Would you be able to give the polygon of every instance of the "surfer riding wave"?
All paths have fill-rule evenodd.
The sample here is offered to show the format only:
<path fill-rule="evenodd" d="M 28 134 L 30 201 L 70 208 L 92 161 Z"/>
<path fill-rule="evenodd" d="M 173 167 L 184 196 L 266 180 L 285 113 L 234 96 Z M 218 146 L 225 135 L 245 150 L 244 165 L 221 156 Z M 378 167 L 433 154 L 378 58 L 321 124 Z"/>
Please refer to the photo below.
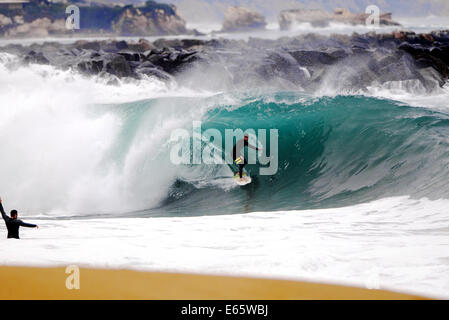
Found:
<path fill-rule="evenodd" d="M 243 155 L 242 154 L 244 147 L 247 147 L 253 149 L 257 151 L 261 150 L 261 149 L 252 145 L 248 142 L 249 137 L 248 134 L 245 134 L 243 139 L 237 141 L 235 145 L 233 146 L 232 155 L 235 164 L 238 165 L 238 172 L 240 179 L 242 179 L 243 173 L 243 169 L 247 162 Z"/>

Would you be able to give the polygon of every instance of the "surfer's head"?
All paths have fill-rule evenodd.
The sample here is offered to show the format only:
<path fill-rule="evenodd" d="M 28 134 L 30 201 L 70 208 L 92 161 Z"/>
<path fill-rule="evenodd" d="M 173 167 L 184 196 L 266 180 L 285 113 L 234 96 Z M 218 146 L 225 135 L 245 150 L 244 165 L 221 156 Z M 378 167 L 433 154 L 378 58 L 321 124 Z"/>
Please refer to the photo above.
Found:
<path fill-rule="evenodd" d="M 17 210 L 11 210 L 11 213 L 10 214 L 12 219 L 17 219 L 18 214 Z"/>
<path fill-rule="evenodd" d="M 244 135 L 244 140 L 247 141 L 248 141 L 249 137 L 249 135 L 247 134 Z"/>

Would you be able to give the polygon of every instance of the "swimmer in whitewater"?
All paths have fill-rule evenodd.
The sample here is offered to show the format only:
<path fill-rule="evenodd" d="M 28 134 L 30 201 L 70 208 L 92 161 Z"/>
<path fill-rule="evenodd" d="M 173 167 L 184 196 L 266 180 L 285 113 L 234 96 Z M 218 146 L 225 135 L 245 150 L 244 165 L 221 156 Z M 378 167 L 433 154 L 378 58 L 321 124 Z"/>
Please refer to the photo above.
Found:
<path fill-rule="evenodd" d="M 232 155 L 233 160 L 234 158 L 234 163 L 238 165 L 239 171 L 238 171 L 240 179 L 242 179 L 243 169 L 246 164 L 247 164 L 246 160 L 242 154 L 242 150 L 246 147 L 253 149 L 257 151 L 262 150 L 261 148 L 258 148 L 250 144 L 249 144 L 248 140 L 249 138 L 248 134 L 245 134 L 243 139 L 240 140 L 236 142 L 237 143 L 233 146 Z"/>
<path fill-rule="evenodd" d="M 38 228 L 38 226 L 34 224 L 32 224 L 26 223 L 21 220 L 18 219 L 18 214 L 17 210 L 12 210 L 10 214 L 10 217 L 7 216 L 2 205 L 2 200 L 0 197 L 0 211 L 2 216 L 5 221 L 5 222 L 8 232 L 7 238 L 12 238 L 19 239 L 19 230 L 20 226 L 25 227 L 34 228 Z"/>

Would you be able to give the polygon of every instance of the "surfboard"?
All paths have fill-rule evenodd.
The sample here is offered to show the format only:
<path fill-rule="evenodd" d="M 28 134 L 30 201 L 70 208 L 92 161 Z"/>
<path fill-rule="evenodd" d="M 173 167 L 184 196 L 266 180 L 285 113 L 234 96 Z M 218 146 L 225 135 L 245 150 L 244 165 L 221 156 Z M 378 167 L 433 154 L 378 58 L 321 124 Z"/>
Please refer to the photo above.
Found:
<path fill-rule="evenodd" d="M 243 186 L 248 184 L 252 181 L 250 176 L 248 176 L 244 171 L 241 179 L 238 173 L 238 172 L 234 175 L 234 179 L 237 184 L 241 186 Z"/>

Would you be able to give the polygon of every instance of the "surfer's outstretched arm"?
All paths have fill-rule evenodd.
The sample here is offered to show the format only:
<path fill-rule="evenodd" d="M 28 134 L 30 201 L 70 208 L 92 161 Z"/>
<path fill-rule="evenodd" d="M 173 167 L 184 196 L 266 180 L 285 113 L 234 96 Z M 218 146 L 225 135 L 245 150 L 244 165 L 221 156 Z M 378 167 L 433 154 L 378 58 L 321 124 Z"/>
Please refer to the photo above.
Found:
<path fill-rule="evenodd" d="M 38 226 L 34 224 L 32 224 L 26 223 L 20 220 L 20 226 L 32 228 L 38 228 Z"/>
<path fill-rule="evenodd" d="M 9 221 L 10 219 L 6 214 L 2 205 L 2 200 L 0 197 L 0 210 L 2 217 L 5 221 Z"/>

